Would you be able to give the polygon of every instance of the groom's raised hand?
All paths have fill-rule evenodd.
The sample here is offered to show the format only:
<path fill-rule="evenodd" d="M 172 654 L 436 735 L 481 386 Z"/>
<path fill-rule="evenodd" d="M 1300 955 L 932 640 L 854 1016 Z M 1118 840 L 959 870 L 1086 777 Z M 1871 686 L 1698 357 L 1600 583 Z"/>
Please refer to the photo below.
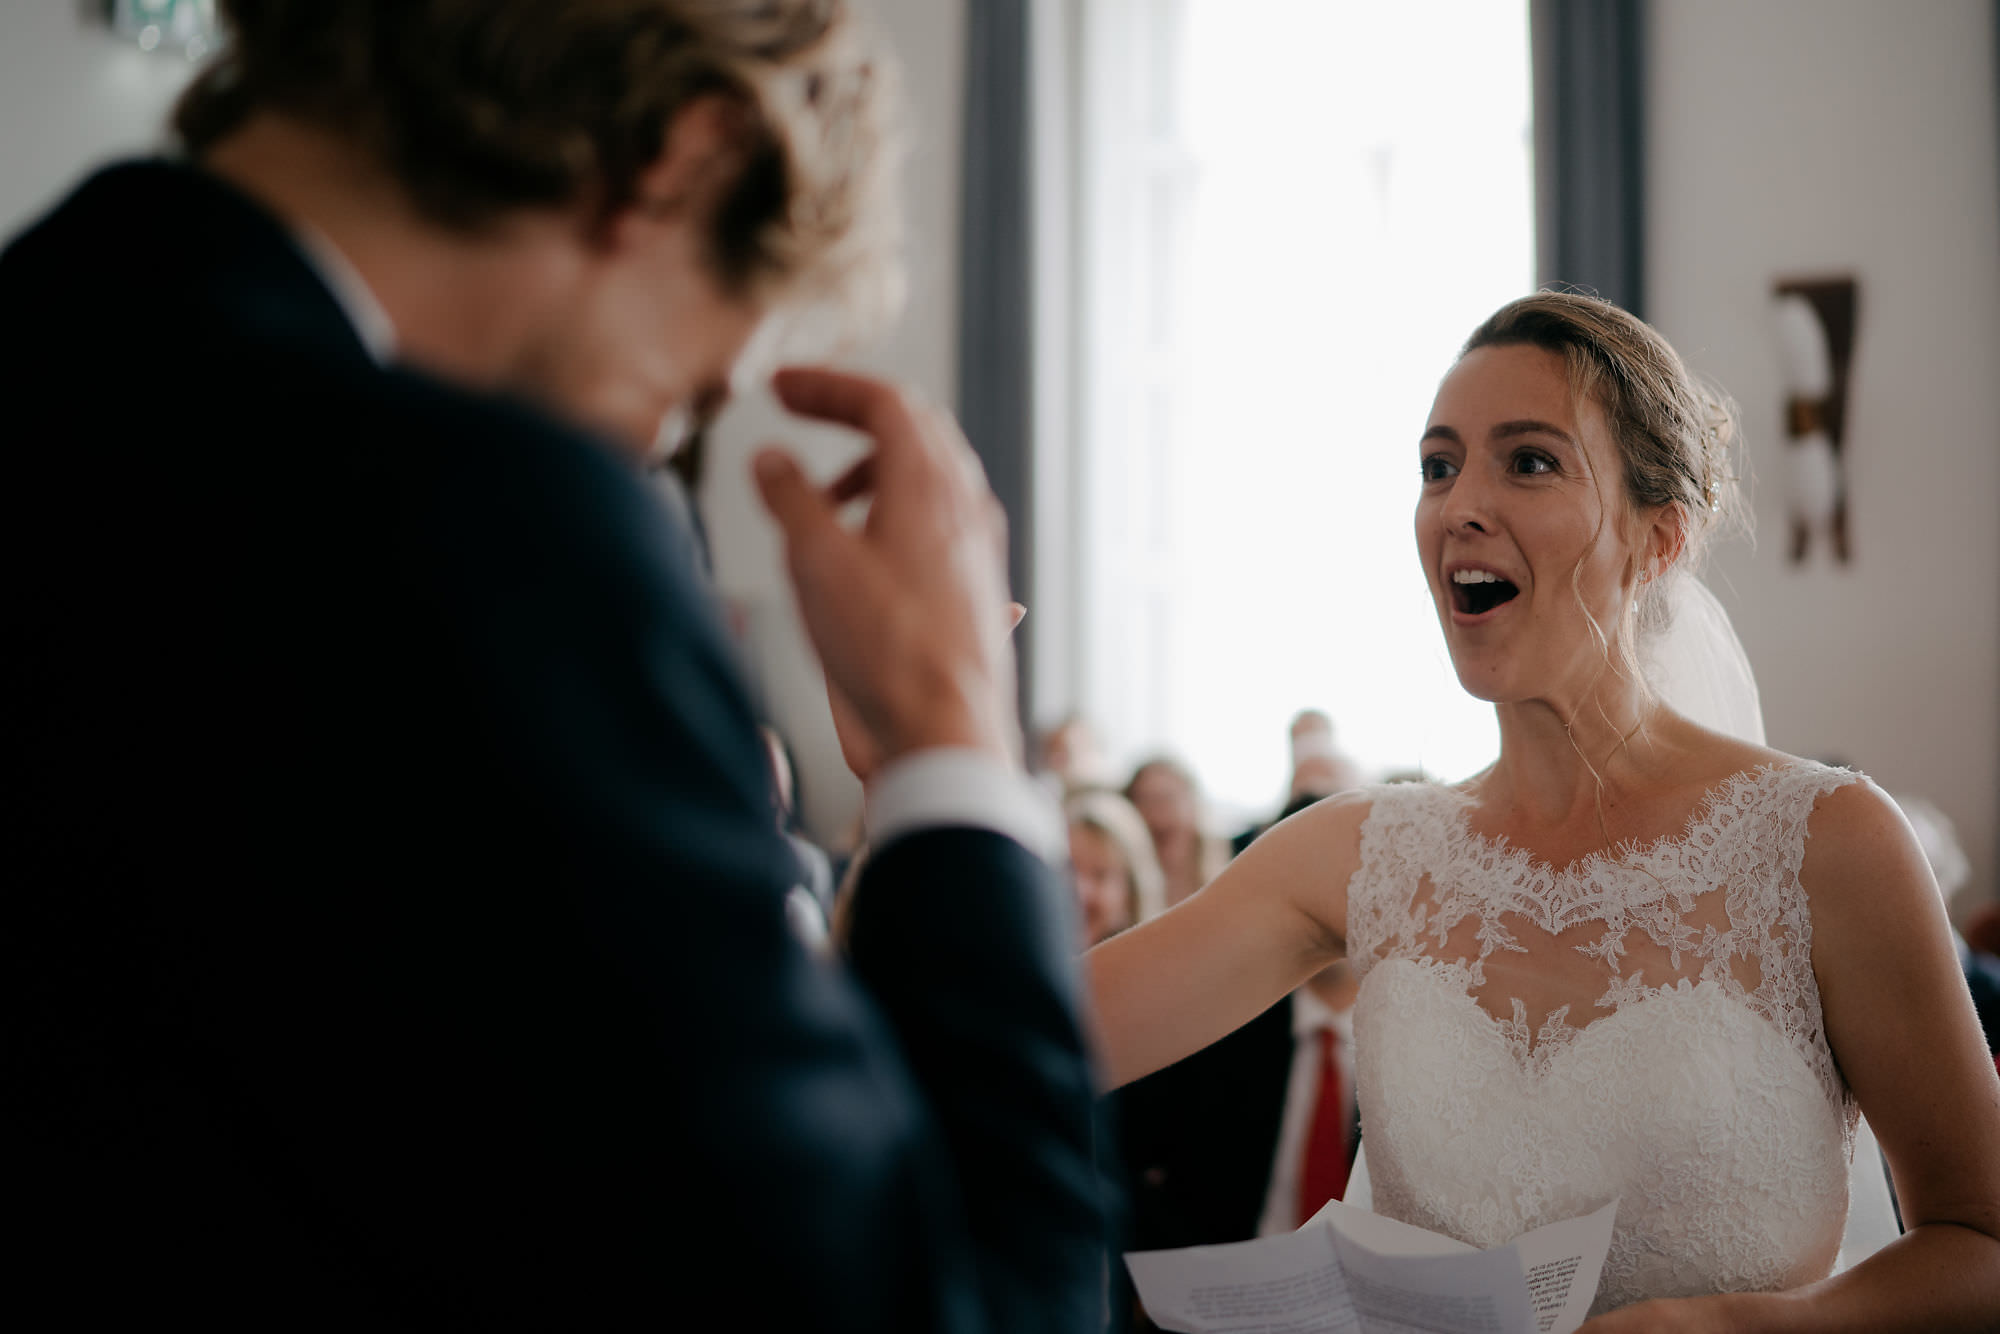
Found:
<path fill-rule="evenodd" d="M 852 773 L 865 783 L 878 771 L 883 762 L 882 750 L 843 691 L 828 677 L 827 688 L 831 714 L 843 758 Z M 1017 601 L 1009 604 L 1008 629 L 1016 628 L 1025 615 L 1026 607 Z"/>
<path fill-rule="evenodd" d="M 1009 632 L 1015 619 L 1006 585 L 1006 524 L 976 457 L 949 415 L 921 405 L 883 381 L 828 370 L 797 368 L 780 371 L 773 384 L 781 403 L 803 416 L 848 426 L 870 437 L 874 448 L 829 488 L 815 487 L 784 450 L 765 450 L 755 460 L 759 490 L 784 534 L 788 566 L 808 631 L 827 671 L 830 693 L 852 706 L 842 740 L 850 762 L 861 774 L 912 750 L 944 746 L 976 749 L 1017 764 L 1021 743 L 1014 712 L 1014 668 Z M 839 522 L 840 508 L 861 496 L 870 499 L 868 516 L 857 532 Z"/>

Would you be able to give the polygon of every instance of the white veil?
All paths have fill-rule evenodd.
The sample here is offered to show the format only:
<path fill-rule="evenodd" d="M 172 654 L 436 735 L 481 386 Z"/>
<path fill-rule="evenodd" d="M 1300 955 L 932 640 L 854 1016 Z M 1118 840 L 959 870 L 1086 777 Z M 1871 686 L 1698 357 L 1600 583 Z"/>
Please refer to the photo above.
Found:
<path fill-rule="evenodd" d="M 1725 610 L 1703 582 L 1690 574 L 1669 573 L 1659 593 L 1666 601 L 1666 624 L 1653 635 L 1643 661 L 1647 681 L 1667 708 L 1705 727 L 1758 745 L 1766 743 L 1760 697 L 1752 668 Z"/>
<path fill-rule="evenodd" d="M 1760 697 L 1749 661 L 1724 609 L 1704 583 L 1690 574 L 1675 574 L 1661 591 L 1667 599 L 1667 624 L 1655 637 L 1646 665 L 1648 680 L 1666 707 L 1710 729 L 1762 746 L 1765 740 Z M 1835 1271 L 1844 1270 L 1900 1235 L 1880 1148 L 1864 1116 L 1857 1119 L 1851 1166 L 1849 1212 Z"/>
<path fill-rule="evenodd" d="M 1643 656 L 1647 680 L 1665 706 L 1702 726 L 1758 745 L 1766 743 L 1760 698 L 1752 668 L 1725 610 L 1704 583 L 1689 573 L 1673 572 L 1656 595 L 1665 598 L 1664 624 L 1652 634 Z M 1851 1165 L 1849 1210 L 1835 1271 L 1845 1270 L 1899 1236 L 1883 1158 L 1865 1117 L 1857 1120 Z M 1372 1208 L 1372 1193 L 1365 1165 L 1365 1137 L 1349 1179 L 1345 1200 L 1364 1208 Z"/>

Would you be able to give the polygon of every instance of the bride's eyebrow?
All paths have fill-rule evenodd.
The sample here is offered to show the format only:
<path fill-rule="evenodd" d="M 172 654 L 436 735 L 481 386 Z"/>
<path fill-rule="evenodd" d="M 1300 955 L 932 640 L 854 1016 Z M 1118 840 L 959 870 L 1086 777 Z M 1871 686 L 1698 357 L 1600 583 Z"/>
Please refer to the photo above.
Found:
<path fill-rule="evenodd" d="M 1420 445 L 1427 443 L 1434 439 L 1441 440 L 1455 444 L 1462 444 L 1462 440 L 1456 430 L 1452 426 L 1440 425 L 1430 425 L 1420 438 Z"/>
<path fill-rule="evenodd" d="M 1551 436 L 1573 449 L 1577 447 L 1577 443 L 1567 430 L 1548 422 L 1534 419 L 1519 419 L 1499 423 L 1492 429 L 1491 436 L 1495 439 L 1505 439 L 1523 435 L 1538 434 Z"/>

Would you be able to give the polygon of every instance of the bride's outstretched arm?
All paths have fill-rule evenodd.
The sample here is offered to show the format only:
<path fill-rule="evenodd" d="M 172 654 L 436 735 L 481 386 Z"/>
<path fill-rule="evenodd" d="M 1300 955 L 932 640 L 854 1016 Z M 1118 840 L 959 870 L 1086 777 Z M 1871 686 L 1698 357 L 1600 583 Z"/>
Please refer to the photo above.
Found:
<path fill-rule="evenodd" d="M 1344 952 L 1347 887 L 1359 856 L 1359 830 L 1368 802 L 1356 793 L 1317 802 L 1259 837 L 1205 888 L 1161 916 L 1111 938 L 1088 953 L 1086 967 L 1092 1014 L 1108 1083 L 1115 1088 L 1177 1061 L 1244 1024 Z"/>
<path fill-rule="evenodd" d="M 2000 1327 L 2000 1085 L 1964 984 L 1941 901 L 1920 846 L 1896 806 L 1873 785 L 1857 784 L 1827 794 L 1814 813 L 1800 878 L 1811 904 L 1812 953 L 1830 1046 L 1890 1164 L 1905 1235 L 1847 1272 L 1788 1293 L 1643 1304 L 1586 1324 L 1588 1334 L 1675 1329 L 1858 1331 L 1991 1331 Z"/>

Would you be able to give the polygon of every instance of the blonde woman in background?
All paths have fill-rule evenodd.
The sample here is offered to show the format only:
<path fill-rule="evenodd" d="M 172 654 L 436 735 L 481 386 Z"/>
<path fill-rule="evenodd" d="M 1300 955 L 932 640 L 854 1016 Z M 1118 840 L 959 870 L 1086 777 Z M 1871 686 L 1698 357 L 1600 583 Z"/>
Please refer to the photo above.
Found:
<path fill-rule="evenodd" d="M 1087 789 L 1075 792 L 1064 802 L 1072 876 L 1083 919 L 1086 944 L 1093 945 L 1165 910 L 1165 884 L 1147 828 L 1136 810 L 1122 796 L 1109 790 Z"/>
<path fill-rule="evenodd" d="M 1228 862 L 1232 853 L 1228 841 L 1202 829 L 1200 790 L 1190 770 L 1180 761 L 1168 756 L 1157 756 L 1137 766 L 1123 793 L 1144 820 L 1165 878 L 1167 906 L 1181 902 L 1215 877 Z"/>

